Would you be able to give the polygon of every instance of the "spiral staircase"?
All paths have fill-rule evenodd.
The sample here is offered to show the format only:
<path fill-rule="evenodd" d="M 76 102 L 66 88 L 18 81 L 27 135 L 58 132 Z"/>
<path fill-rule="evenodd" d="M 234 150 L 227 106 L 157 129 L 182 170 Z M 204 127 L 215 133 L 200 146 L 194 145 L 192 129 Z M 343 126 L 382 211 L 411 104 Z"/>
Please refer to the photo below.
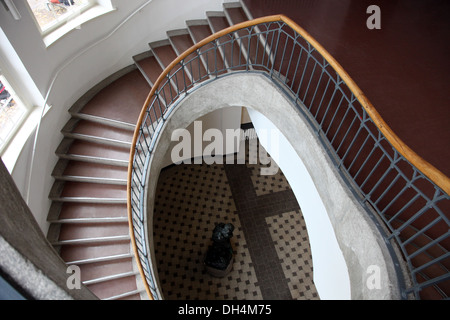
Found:
<path fill-rule="evenodd" d="M 223 4 L 223 12 L 205 12 L 205 19 L 186 21 L 186 28 L 168 31 L 166 39 L 149 44 L 149 50 L 133 57 L 134 64 L 112 75 L 90 90 L 74 104 L 69 111 L 71 118 L 62 129 L 63 138 L 55 153 L 60 158 L 52 173 L 55 181 L 49 196 L 52 203 L 48 216 L 50 226 L 47 237 L 67 265 L 78 265 L 81 270 L 81 280 L 98 298 L 108 300 L 131 299 L 148 299 L 135 259 L 129 231 L 127 207 L 127 170 L 135 125 L 148 94 L 162 72 L 176 57 L 206 37 L 227 27 L 250 19 L 251 17 L 243 2 Z M 196 73 L 193 78 L 204 75 L 209 63 L 227 64 L 226 58 L 218 56 L 216 61 L 206 61 L 192 72 Z M 449 253 L 438 252 L 435 256 L 442 256 L 444 260 L 436 272 L 437 277 L 448 277 L 446 260 Z M 429 253 L 420 249 L 415 259 L 423 259 L 425 264 L 430 260 Z M 429 239 L 418 233 L 412 246 L 419 242 L 428 243 Z M 439 298 L 440 294 L 433 291 L 428 298 Z M 416 234 L 417 230 L 407 229 L 411 233 Z"/>

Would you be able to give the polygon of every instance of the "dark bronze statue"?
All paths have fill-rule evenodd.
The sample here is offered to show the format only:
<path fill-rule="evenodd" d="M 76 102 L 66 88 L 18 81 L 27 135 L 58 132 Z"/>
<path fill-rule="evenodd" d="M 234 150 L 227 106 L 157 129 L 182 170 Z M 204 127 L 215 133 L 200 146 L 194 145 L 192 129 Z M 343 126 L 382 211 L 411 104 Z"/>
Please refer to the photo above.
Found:
<path fill-rule="evenodd" d="M 231 269 L 233 258 L 233 251 L 230 240 L 233 235 L 234 226 L 230 223 L 226 224 L 220 223 L 213 229 L 212 239 L 213 243 L 208 249 L 204 262 L 207 270 L 210 274 L 214 276 L 221 277 L 225 276 Z"/>

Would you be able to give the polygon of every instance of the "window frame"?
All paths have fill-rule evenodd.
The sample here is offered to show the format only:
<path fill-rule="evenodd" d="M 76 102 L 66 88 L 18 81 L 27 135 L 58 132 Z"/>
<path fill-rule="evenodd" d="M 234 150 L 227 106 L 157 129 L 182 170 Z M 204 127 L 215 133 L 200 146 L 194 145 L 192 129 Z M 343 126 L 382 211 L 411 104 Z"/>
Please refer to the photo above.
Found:
<path fill-rule="evenodd" d="M 68 13 L 64 15 L 61 19 L 58 19 L 54 22 L 48 27 L 44 29 L 42 29 L 33 13 L 33 16 L 38 27 L 43 37 L 47 36 L 72 20 L 79 15 L 81 15 L 88 10 L 96 5 L 98 5 L 98 1 L 96 0 L 85 0 L 89 2 L 88 4 L 80 8 L 80 10 L 79 14 L 76 12 Z"/>
<path fill-rule="evenodd" d="M 115 10 L 112 5 L 111 0 L 88 0 L 88 4 L 80 8 L 80 11 L 69 14 L 59 21 L 53 23 L 50 27 L 43 30 L 40 25 L 29 4 L 28 1 L 25 1 L 30 14 L 34 20 L 36 26 L 41 35 L 46 46 L 47 47 L 51 46 L 56 41 L 75 29 L 79 29 L 82 24 L 105 14 Z"/>
<path fill-rule="evenodd" d="M 0 79 L 5 87 L 6 87 L 8 91 L 13 97 L 15 101 L 23 111 L 18 121 L 14 123 L 14 127 L 7 135 L 4 139 L 3 143 L 0 142 L 0 155 L 4 155 L 3 154 L 9 146 L 9 145 L 14 138 L 22 127 L 32 112 L 33 108 L 24 103 L 20 96 L 16 91 L 14 87 L 14 82 L 12 85 L 9 78 L 7 73 L 5 74 L 4 70 L 0 69 Z"/>

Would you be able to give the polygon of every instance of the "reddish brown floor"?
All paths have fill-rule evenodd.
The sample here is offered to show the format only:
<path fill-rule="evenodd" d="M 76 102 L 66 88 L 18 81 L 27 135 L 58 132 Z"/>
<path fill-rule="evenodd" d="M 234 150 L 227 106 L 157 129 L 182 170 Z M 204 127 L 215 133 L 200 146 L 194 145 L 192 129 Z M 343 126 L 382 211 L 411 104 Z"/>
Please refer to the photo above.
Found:
<path fill-rule="evenodd" d="M 284 14 L 292 19 L 309 33 L 331 53 L 356 82 L 395 133 L 413 150 L 448 176 L 450 175 L 450 105 L 448 95 L 450 91 L 450 64 L 448 59 L 450 52 L 450 2 L 445 0 L 428 1 L 418 0 L 379 1 L 365 0 L 354 1 L 350 0 L 244 0 L 254 18 L 274 14 Z M 367 6 L 377 4 L 381 10 L 381 30 L 369 30 L 366 26 L 366 21 L 369 16 L 366 12 Z"/>

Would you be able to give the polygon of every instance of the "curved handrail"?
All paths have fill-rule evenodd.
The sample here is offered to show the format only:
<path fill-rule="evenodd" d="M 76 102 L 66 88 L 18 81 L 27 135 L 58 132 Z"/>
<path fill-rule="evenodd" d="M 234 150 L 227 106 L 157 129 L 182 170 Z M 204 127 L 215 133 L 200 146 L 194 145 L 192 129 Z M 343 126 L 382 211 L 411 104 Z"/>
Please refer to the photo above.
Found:
<path fill-rule="evenodd" d="M 163 94 L 161 87 L 175 80 L 171 74 L 177 66 L 182 65 L 182 71 L 184 75 L 184 61 L 208 44 L 214 44 L 217 51 L 217 40 L 228 35 L 232 35 L 245 28 L 253 28 L 259 25 L 281 22 L 288 26 L 294 31 L 319 53 L 326 63 L 333 68 L 337 75 L 346 86 L 365 111 L 372 122 L 383 136 L 395 150 L 392 162 L 396 166 L 399 157 L 396 152 L 402 156 L 412 167 L 417 169 L 435 186 L 436 190 L 433 200 L 437 202 L 448 198 L 450 191 L 450 178 L 445 175 L 409 148 L 392 130 L 383 119 L 358 86 L 342 67 L 320 44 L 303 29 L 285 15 L 273 15 L 237 24 L 222 30 L 208 37 L 197 43 L 180 55 L 163 71 L 154 84 L 145 102 L 137 123 L 133 138 L 129 164 L 127 189 L 128 197 L 128 212 L 130 224 L 130 232 L 141 275 L 145 279 L 145 273 L 139 259 L 139 252 L 135 241 L 133 225 L 132 190 L 133 170 L 138 140 L 143 138 L 142 129 L 143 123 L 149 119 L 149 105 Z M 363 198 L 372 206 L 376 206 L 376 202 L 370 202 L 370 193 Z M 397 239 L 398 233 L 387 237 L 387 241 L 393 238 Z M 410 183 L 417 179 L 415 169 Z M 152 298 L 151 289 L 146 286 L 147 291 Z M 247 58 L 246 71 L 251 65 Z M 444 221 L 448 224 L 447 218 L 440 216 Z M 161 116 L 165 115 L 159 106 Z M 433 198 L 423 196 L 426 200 Z M 438 192 L 438 188 L 442 190 L 442 194 Z M 426 229 L 432 228 L 427 224 Z M 173 98 L 168 105 L 174 102 Z M 184 88 L 187 92 L 186 82 Z M 394 183 L 389 184 L 389 189 Z M 145 164 L 143 171 L 146 172 Z M 361 119 L 362 123 L 367 121 Z M 382 140 L 378 138 L 377 143 Z M 392 200 L 388 206 L 392 205 Z M 407 227 L 402 225 L 403 229 Z"/>

